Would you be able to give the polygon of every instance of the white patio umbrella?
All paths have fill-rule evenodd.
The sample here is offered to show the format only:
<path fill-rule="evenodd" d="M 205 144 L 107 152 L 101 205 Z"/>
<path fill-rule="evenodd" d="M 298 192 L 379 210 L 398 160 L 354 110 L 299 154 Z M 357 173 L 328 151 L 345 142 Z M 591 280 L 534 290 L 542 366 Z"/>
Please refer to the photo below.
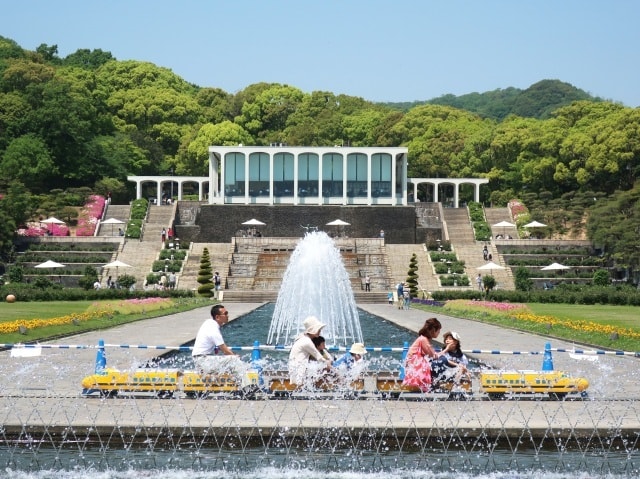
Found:
<path fill-rule="evenodd" d="M 54 217 L 50 217 L 46 219 L 40 222 L 48 225 L 55 225 L 53 224 L 60 225 L 65 224 L 65 222 Z"/>
<path fill-rule="evenodd" d="M 42 269 L 51 268 L 61 268 L 66 266 L 64 265 L 51 260 L 47 260 L 46 262 L 33 266 L 36 268 Z"/>
<path fill-rule="evenodd" d="M 41 221 L 41 223 L 50 224 L 65 224 L 65 222 L 54 217 L 50 217 L 46 219 Z"/>
<path fill-rule="evenodd" d="M 252 219 L 251 219 L 242 223 L 243 225 L 256 226 L 263 226 L 267 224 L 254 218 Z"/>
<path fill-rule="evenodd" d="M 529 228 L 545 227 L 548 225 L 539 222 L 537 221 L 532 221 L 532 222 L 525 224 L 524 227 Z"/>
<path fill-rule="evenodd" d="M 342 236 L 345 236 L 344 227 L 345 226 L 349 225 L 351 224 L 347 222 L 340 219 L 337 219 L 325 224 L 327 225 L 325 226 L 337 226 L 339 231 L 338 235 Z"/>
<path fill-rule="evenodd" d="M 502 221 L 491 226 L 495 227 L 515 227 L 516 225 L 507 221 Z"/>
<path fill-rule="evenodd" d="M 111 225 L 111 233 L 113 236 L 113 225 L 120 224 L 118 225 L 125 224 L 125 222 L 117 219 L 115 218 L 109 218 L 101 222 L 102 225 L 107 225 L 107 224 Z"/>
<path fill-rule="evenodd" d="M 487 271 L 487 270 L 491 273 L 493 269 L 498 269 L 496 270 L 505 269 L 504 267 L 493 262 L 489 262 L 477 268 L 479 270 L 483 271 Z"/>
<path fill-rule="evenodd" d="M 123 267 L 124 268 L 129 267 L 133 267 L 132 266 L 119 260 L 114 261 L 104 265 L 103 267 L 107 268 L 111 268 L 115 267 L 116 269 L 116 279 L 117 281 L 119 267 Z"/>
<path fill-rule="evenodd" d="M 507 221 L 502 221 L 493 225 L 492 226 L 492 227 L 501 228 L 503 229 L 502 233 L 504 237 L 505 232 L 505 228 L 514 228 L 517 226 L 516 225 Z"/>
<path fill-rule="evenodd" d="M 570 269 L 570 267 L 555 262 L 547 266 L 541 268 L 542 271 L 564 270 L 569 269 Z"/>
<path fill-rule="evenodd" d="M 340 219 L 337 219 L 335 220 L 325 224 L 328 226 L 347 226 L 351 224 Z"/>
<path fill-rule="evenodd" d="M 61 268 L 65 267 L 65 265 L 51 260 L 47 260 L 46 262 L 34 266 L 34 268 L 43 269 L 50 269 Z M 52 270 L 50 274 L 53 274 Z"/>

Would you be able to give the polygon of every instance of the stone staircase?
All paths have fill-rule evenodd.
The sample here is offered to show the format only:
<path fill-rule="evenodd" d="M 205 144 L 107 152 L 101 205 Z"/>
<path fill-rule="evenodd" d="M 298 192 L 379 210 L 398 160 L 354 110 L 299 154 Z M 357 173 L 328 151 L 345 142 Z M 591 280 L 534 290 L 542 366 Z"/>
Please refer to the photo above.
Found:
<path fill-rule="evenodd" d="M 151 273 L 153 262 L 158 259 L 160 251 L 164 246 L 161 240 L 161 233 L 163 228 L 168 229 L 172 223 L 175 206 L 160 206 L 150 205 L 149 213 L 143 229 L 143 237 L 139 240 L 123 239 L 121 246 L 113 256 L 112 261 L 117 259 L 131 266 L 128 267 L 112 268 L 103 268 L 102 278 L 103 284 L 110 275 L 115 280 L 117 276 L 125 274 L 134 276 L 136 280 L 135 289 L 142 289 L 147 275 Z M 130 212 L 130 206 L 114 205 L 109 205 L 105 217 L 114 217 L 125 222 L 129 220 Z M 103 229 L 109 237 L 111 225 L 102 225 L 100 235 Z"/>
<path fill-rule="evenodd" d="M 512 219 L 508 208 L 504 207 L 505 208 L 485 208 L 485 217 L 492 231 L 492 238 L 494 238 L 498 235 L 502 235 L 504 239 L 508 234 L 513 239 L 519 239 L 518 232 L 516 227 L 493 227 L 492 225 L 505 221 L 515 224 Z"/>
<path fill-rule="evenodd" d="M 220 271 L 224 288 L 223 297 L 225 301 L 263 302 L 276 300 L 282 278 L 290 256 L 299 238 L 252 238 L 248 240 L 261 244 L 245 246 L 239 250 L 235 240 L 230 243 L 193 243 L 184 262 L 182 271 L 178 274 L 178 288 L 194 290 L 198 289 L 197 277 L 203 250 L 208 247 L 213 271 Z M 418 260 L 419 289 L 426 294 L 442 289 L 434 272 L 424 244 L 385 244 L 382 239 L 358 238 L 346 238 L 336 241 L 350 276 L 356 301 L 360 303 L 387 302 L 387 293 L 393 290 L 399 281 L 406 281 L 411 256 L 415 253 Z M 117 259 L 131 266 L 126 268 L 104 269 L 102 279 L 103 283 L 110 274 L 114 278 L 123 274 L 132 275 L 137 278 L 136 288 L 140 289 L 164 245 L 161 241 L 162 228 L 167 229 L 172 225 L 176 205 L 151 205 L 143 230 L 143 237 L 139 240 L 122 240 L 122 245 L 114 254 L 112 260 Z M 445 237 L 449 237 L 459 259 L 465 261 L 466 272 L 471 282 L 470 286 L 457 288 L 471 289 L 476 288 L 477 268 L 485 264 L 482 253 L 483 243 L 475 240 L 466 208 L 444 208 L 442 218 L 447 229 Z M 492 241 L 487 246 L 494 262 L 504 267 L 504 270 L 482 271 L 482 275 L 492 274 L 495 278 L 498 288 L 513 289 L 514 285 L 511 271 L 500 256 Z M 113 217 L 126 222 L 129 218 L 130 206 L 109 205 L 105 217 Z M 486 209 L 487 220 L 491 224 L 510 219 L 506 208 Z M 98 236 L 111 236 L 111 225 L 102 225 Z M 364 277 L 368 274 L 371 278 L 371 292 L 364 292 Z M 503 230 L 500 234 L 509 234 L 516 239 L 517 232 L 515 228 Z"/>
<path fill-rule="evenodd" d="M 176 204 L 171 205 L 150 205 L 146 221 L 145 222 L 141 241 L 147 243 L 161 243 L 162 229 L 168 230 L 171 226 L 176 212 Z"/>
<path fill-rule="evenodd" d="M 118 230 L 120 228 L 125 229 L 126 225 L 130 218 L 130 213 L 131 209 L 130 205 L 116 205 L 110 204 L 106 206 L 106 211 L 104 217 L 105 219 L 109 219 L 113 218 L 122 222 L 122 224 L 100 224 L 98 232 L 96 236 L 101 237 L 111 237 L 119 235 Z"/>
<path fill-rule="evenodd" d="M 102 276 L 103 284 L 110 275 L 115 280 L 117 276 L 125 274 L 130 275 L 135 277 L 137 281 L 135 287 L 137 289 L 142 289 L 146 277 L 151 271 L 153 263 L 158 257 L 159 251 L 161 248 L 160 242 L 154 245 L 136 240 L 124 240 L 121 247 L 111 260 L 117 259 L 131 266 L 130 267 L 110 268 L 104 268 Z"/>
<path fill-rule="evenodd" d="M 226 283 L 232 258 L 233 246 L 231 243 L 192 243 L 185 261 L 183 264 L 182 272 L 178 275 L 178 288 L 196 290 L 200 286 L 197 280 L 200 263 L 204 249 L 208 249 L 213 272 L 218 271 L 221 275 L 223 287 Z"/>
<path fill-rule="evenodd" d="M 458 259 L 465 262 L 465 271 L 470 280 L 470 286 L 457 288 L 462 289 L 470 289 L 477 288 L 476 277 L 479 272 L 482 276 L 490 275 L 494 277 L 497 283 L 496 288 L 501 289 L 514 289 L 514 283 L 512 274 L 493 243 L 486 243 L 489 253 L 492 257 L 492 261 L 505 269 L 486 271 L 476 269 L 488 262 L 484 260 L 482 251 L 485 243 L 476 241 L 466 208 L 445 208 L 443 210 L 450 240 Z"/>
<path fill-rule="evenodd" d="M 392 283 L 390 287 L 394 290 L 397 283 L 406 281 L 411 257 L 415 253 L 418 260 L 418 286 L 420 290 L 429 293 L 439 289 L 439 285 L 436 274 L 435 276 L 430 261 L 423 244 L 386 244 L 386 248 Z"/>
<path fill-rule="evenodd" d="M 222 245 L 226 259 L 219 257 L 228 266 L 219 269 L 223 277 L 224 290 L 222 298 L 226 301 L 252 301 L 256 302 L 275 301 L 290 258 L 300 238 L 235 238 L 231 246 L 227 244 Z M 335 241 L 336 245 L 341 252 L 345 267 L 351 280 L 351 285 L 358 302 L 384 302 L 391 283 L 389 277 L 389 269 L 382 239 L 361 238 L 351 239 L 342 238 Z M 364 291 L 364 278 L 368 274 L 371 279 L 371 292 Z M 191 263 L 195 263 L 197 254 L 190 255 L 190 261 L 185 270 L 185 277 L 192 269 Z"/>

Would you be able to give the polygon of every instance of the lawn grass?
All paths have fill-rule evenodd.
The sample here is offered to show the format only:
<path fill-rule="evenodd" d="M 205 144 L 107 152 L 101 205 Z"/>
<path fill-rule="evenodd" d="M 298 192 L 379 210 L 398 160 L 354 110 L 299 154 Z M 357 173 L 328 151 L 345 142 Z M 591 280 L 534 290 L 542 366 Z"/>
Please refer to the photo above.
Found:
<path fill-rule="evenodd" d="M 557 304 L 543 304 L 535 303 L 518 305 L 509 303 L 496 303 L 486 305 L 482 302 L 459 300 L 447 302 L 443 308 L 416 304 L 416 308 L 451 316 L 465 318 L 573 342 L 578 346 L 632 352 L 640 352 L 640 308 L 628 306 Z"/>
<path fill-rule="evenodd" d="M 559 319 L 566 319 L 590 321 L 602 324 L 613 324 L 622 327 L 634 328 L 640 330 L 640 308 L 632 306 L 600 305 L 551 304 L 545 303 L 528 303 L 527 305 L 533 313 L 538 315 L 553 316 Z"/>
<path fill-rule="evenodd" d="M 123 324 L 150 318 L 187 311 L 213 304 L 211 299 L 203 298 L 182 298 L 159 302 L 155 305 L 147 303 L 140 305 L 125 301 L 104 300 L 100 301 L 82 301 L 66 302 L 62 301 L 38 302 L 0 303 L 0 326 L 5 323 L 17 320 L 27 320 L 65 318 L 71 318 L 75 315 L 92 314 L 97 317 L 84 321 L 61 321 L 66 324 L 28 329 L 25 333 L 16 332 L 0 334 L 0 344 L 32 343 L 49 339 L 58 338 L 95 330 L 107 329 Z M 108 313 L 101 315 L 95 314 L 102 309 Z"/>
<path fill-rule="evenodd" d="M 85 312 L 95 301 L 54 301 L 40 302 L 34 301 L 32 302 L 18 302 L 14 303 L 0 302 L 0 322 L 5 322 L 23 319 L 41 318 L 45 319 L 65 316 L 69 314 Z"/>

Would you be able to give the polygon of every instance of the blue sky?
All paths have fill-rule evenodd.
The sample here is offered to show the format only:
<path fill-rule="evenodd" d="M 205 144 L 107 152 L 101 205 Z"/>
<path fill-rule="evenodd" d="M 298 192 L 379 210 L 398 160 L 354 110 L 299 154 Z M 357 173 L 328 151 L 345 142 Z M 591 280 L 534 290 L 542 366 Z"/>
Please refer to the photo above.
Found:
<path fill-rule="evenodd" d="M 253 0 L 102 0 L 0 0 L 0 35 L 15 40 L 21 47 L 32 50 L 41 44 L 57 45 L 61 58 L 82 48 L 109 50 L 118 60 L 132 59 L 151 62 L 170 69 L 189 82 L 234 93 L 256 82 L 276 82 L 291 85 L 305 92 L 320 90 L 356 96 L 372 101 L 404 101 L 425 100 L 449 93 L 458 95 L 510 87 L 525 88 L 542 79 L 559 79 L 600 97 L 634 107 L 640 106 L 640 2 L 635 0 L 411 0 Z"/>

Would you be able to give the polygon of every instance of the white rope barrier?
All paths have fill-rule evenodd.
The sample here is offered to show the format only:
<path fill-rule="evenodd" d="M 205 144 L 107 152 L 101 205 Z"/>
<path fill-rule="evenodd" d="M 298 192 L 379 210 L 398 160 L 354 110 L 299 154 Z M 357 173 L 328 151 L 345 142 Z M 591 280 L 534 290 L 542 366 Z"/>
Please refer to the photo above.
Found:
<path fill-rule="evenodd" d="M 44 349 L 97 349 L 101 347 L 108 348 L 161 350 L 170 350 L 190 352 L 193 348 L 189 346 L 152 345 L 136 344 L 105 344 L 101 346 L 97 345 L 57 344 L 46 344 L 0 343 L 0 348 L 5 349 L 23 348 Z M 593 356 L 604 355 L 640 357 L 640 352 L 616 350 L 592 350 L 557 348 L 551 348 L 546 351 Z M 469 354 L 510 355 L 543 355 L 545 351 L 521 351 L 499 350 L 469 349 L 463 349 L 462 353 Z M 231 349 L 235 351 L 289 351 L 291 346 L 273 345 L 264 345 L 260 344 L 252 346 L 232 346 Z M 404 352 L 406 347 L 366 347 L 367 352 Z M 327 350 L 331 352 L 346 352 L 349 348 L 343 347 L 328 347 Z"/>

